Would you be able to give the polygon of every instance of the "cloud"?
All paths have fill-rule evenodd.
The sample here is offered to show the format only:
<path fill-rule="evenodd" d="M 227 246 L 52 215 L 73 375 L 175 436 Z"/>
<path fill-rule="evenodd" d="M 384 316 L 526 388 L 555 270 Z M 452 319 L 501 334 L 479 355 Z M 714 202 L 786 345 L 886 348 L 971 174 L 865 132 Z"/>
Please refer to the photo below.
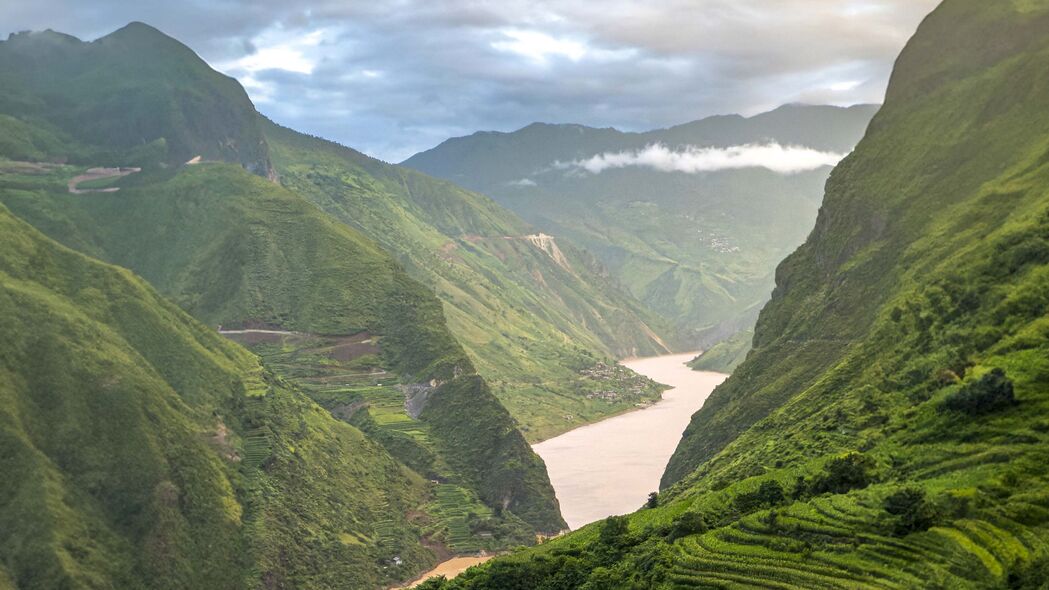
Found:
<path fill-rule="evenodd" d="M 31 2 L 0 2 L 0 21 L 10 30 L 54 28 L 90 40 L 141 19 L 184 42 L 211 64 L 241 80 L 263 113 L 283 124 L 332 139 L 394 162 L 450 137 L 480 130 L 511 131 L 533 122 L 574 123 L 636 131 L 678 124 L 713 114 L 736 113 L 751 115 L 791 102 L 819 102 L 842 105 L 881 101 L 894 59 L 921 20 L 940 0 L 630 0 L 394 0 L 388 3 L 338 0 L 184 0 L 178 3 L 159 0 L 35 0 Z"/>
<path fill-rule="evenodd" d="M 825 152 L 799 146 L 784 146 L 777 143 L 762 144 L 750 144 L 721 148 L 702 148 L 687 146 L 679 150 L 672 150 L 661 144 L 653 144 L 637 151 L 609 152 L 599 154 L 587 159 L 555 164 L 557 168 L 584 170 L 592 174 L 599 174 L 609 169 L 632 167 L 645 167 L 664 172 L 680 172 L 691 174 L 733 169 L 762 168 L 782 174 L 792 174 L 835 165 L 848 154 Z"/>
<path fill-rule="evenodd" d="M 533 187 L 537 186 L 536 182 L 530 179 L 526 178 L 516 180 L 507 182 L 506 185 L 512 187 L 520 188 Z"/>

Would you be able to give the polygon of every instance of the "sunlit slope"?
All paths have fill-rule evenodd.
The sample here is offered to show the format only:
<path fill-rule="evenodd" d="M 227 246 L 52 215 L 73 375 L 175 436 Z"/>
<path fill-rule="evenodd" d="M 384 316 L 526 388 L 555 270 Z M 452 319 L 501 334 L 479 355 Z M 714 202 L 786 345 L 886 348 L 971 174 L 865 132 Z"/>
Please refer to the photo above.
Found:
<path fill-rule="evenodd" d="M 695 417 L 668 469 L 658 507 L 588 529 L 488 566 L 444 588 L 1042 588 L 1049 577 L 1049 126 L 1049 2 L 947 0 L 927 19 L 898 61 L 885 105 L 858 149 L 832 175 L 816 229 L 805 244 L 778 268 L 776 293 L 758 321 L 754 351 Z"/>
<path fill-rule="evenodd" d="M 621 289 L 596 260 L 567 242 L 546 237 L 486 197 L 401 167 L 391 166 L 344 147 L 267 123 L 265 128 L 282 184 L 313 201 L 323 211 L 368 235 L 394 255 L 417 279 L 432 287 L 443 302 L 450 328 L 530 438 L 544 438 L 628 407 L 645 398 L 630 394 L 626 384 L 587 378 L 583 371 L 608 358 L 658 354 L 674 344 L 663 339 L 670 330 Z M 623 394 L 618 402 L 587 399 L 588 392 L 618 390 Z"/>
<path fill-rule="evenodd" d="M 0 207 L 0 319 L 5 337 L 0 345 L 0 463 L 6 476 L 0 487 L 0 549 L 8 588 L 254 588 L 265 581 L 304 588 L 373 587 L 409 576 L 433 561 L 403 514 L 426 503 L 426 483 L 397 464 L 385 451 L 264 371 L 254 357 L 194 320 L 127 271 L 97 262 L 55 244 Z M 388 572 L 380 564 L 400 554 L 406 565 Z M 378 520 L 386 520 L 386 544 L 379 544 Z M 392 510 L 378 515 L 376 507 L 389 504 Z"/>

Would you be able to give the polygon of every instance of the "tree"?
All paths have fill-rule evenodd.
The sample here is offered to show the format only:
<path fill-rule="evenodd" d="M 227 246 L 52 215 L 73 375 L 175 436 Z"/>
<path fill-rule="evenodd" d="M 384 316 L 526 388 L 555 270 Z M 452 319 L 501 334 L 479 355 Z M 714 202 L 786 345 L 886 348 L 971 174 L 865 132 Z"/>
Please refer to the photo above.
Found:
<path fill-rule="evenodd" d="M 658 492 L 653 492 L 649 494 L 646 504 L 646 508 L 650 509 L 658 507 L 659 503 L 659 496 Z"/>
<path fill-rule="evenodd" d="M 987 414 L 1016 405 L 1013 384 L 1002 369 L 996 368 L 976 381 L 968 384 L 947 397 L 939 408 L 941 412 L 950 411 L 961 412 L 974 416 Z"/>

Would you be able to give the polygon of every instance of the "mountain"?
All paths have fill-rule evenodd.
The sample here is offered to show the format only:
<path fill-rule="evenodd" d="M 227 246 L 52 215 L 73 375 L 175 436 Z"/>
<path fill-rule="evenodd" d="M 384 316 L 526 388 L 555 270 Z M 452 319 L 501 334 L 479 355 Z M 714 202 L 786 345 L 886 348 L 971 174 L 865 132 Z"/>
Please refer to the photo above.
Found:
<path fill-rule="evenodd" d="M 658 398 L 660 388 L 626 370 L 612 368 L 615 358 L 659 354 L 674 345 L 672 329 L 619 287 L 600 263 L 568 241 L 547 236 L 484 196 L 402 167 L 388 165 L 348 148 L 266 122 L 264 130 L 281 183 L 335 218 L 371 237 L 393 255 L 418 280 L 432 287 L 443 301 L 450 328 L 531 440 L 541 440 L 608 415 L 634 408 L 636 403 Z"/>
<path fill-rule="evenodd" d="M 0 200 L 16 215 L 71 249 L 133 270 L 186 311 L 261 355 L 269 376 L 293 397 L 251 406 L 243 457 L 264 459 L 278 441 L 311 465 L 292 477 L 306 477 L 317 490 L 302 494 L 300 516 L 273 515 L 299 529 L 278 542 L 295 543 L 295 566 L 259 564 L 260 576 L 316 576 L 312 587 L 336 587 L 341 576 L 370 588 L 411 577 L 441 554 L 497 550 L 534 541 L 535 532 L 553 533 L 564 527 L 545 468 L 449 330 L 441 302 L 374 241 L 324 213 L 300 195 L 275 183 L 267 154 L 265 171 L 245 157 L 234 137 L 259 136 L 264 122 L 250 103 L 224 91 L 231 80 L 220 75 L 186 77 L 168 96 L 170 112 L 198 120 L 221 117 L 229 127 L 205 126 L 176 141 L 162 136 L 141 140 L 166 150 L 145 152 L 126 146 L 120 133 L 84 134 L 75 113 L 90 113 L 93 129 L 121 129 L 120 113 L 103 108 L 112 100 L 127 101 L 132 118 L 151 97 L 149 76 L 144 84 L 122 80 L 119 98 L 75 84 L 37 89 L 30 72 L 8 65 L 30 55 L 37 67 L 65 71 L 86 51 L 98 72 L 117 71 L 129 54 L 160 57 L 149 75 L 173 83 L 185 72 L 197 73 L 203 63 L 184 47 L 145 25 L 132 25 L 88 45 L 54 33 L 20 35 L 0 44 L 0 76 L 8 82 L 0 93 L 34 105 L 65 105 L 61 108 L 6 112 L 2 122 L 18 132 L 0 144 Z M 352 448 L 321 441 L 316 448 L 269 435 L 277 427 L 306 433 L 319 414 L 330 417 L 319 427 L 356 440 Z M 169 148 L 198 141 L 224 146 L 189 166 Z M 345 565 L 356 573 L 320 568 L 328 558 L 349 559 L 327 543 L 333 539 L 354 555 Z M 89 169 L 95 156 L 121 166 L 128 157 L 142 168 Z M 347 486 L 343 474 L 343 452 L 353 454 L 351 473 L 365 481 Z M 390 494 L 344 498 L 360 489 L 381 489 L 389 484 Z M 315 545 L 298 536 L 314 529 L 328 532 Z M 23 329 L 8 343 L 15 348 L 33 340 Z M 108 296 L 89 289 L 82 294 L 86 305 Z M 344 505 L 352 510 L 336 518 L 327 514 Z M 38 433 L 40 445 L 53 444 L 46 433 Z M 268 484 L 294 493 L 286 481 Z M 284 495 L 280 510 L 295 510 Z M 148 353 L 188 354 L 156 348 Z M 193 102 L 198 94 L 217 102 Z M 91 47 L 122 47 L 108 53 Z M 61 338 L 57 330 L 42 341 Z M 329 519 L 345 529 L 329 529 Z M 163 330 L 160 323 L 140 329 Z M 71 345 L 89 346 L 74 337 Z"/>
<path fill-rule="evenodd" d="M 178 169 L 187 161 L 234 163 L 269 180 L 277 179 L 335 219 L 370 237 L 442 298 L 452 332 L 532 441 L 542 439 L 657 398 L 660 388 L 638 376 L 609 370 L 615 358 L 661 353 L 675 345 L 675 331 L 619 286 L 600 262 L 567 241 L 546 236 L 488 198 L 412 171 L 378 162 L 353 150 L 278 127 L 258 114 L 238 82 L 214 71 L 188 48 L 145 24 L 133 24 L 89 44 L 56 32 L 14 34 L 0 47 L 0 154 L 15 161 L 50 161 L 88 167 L 109 166 Z"/>
<path fill-rule="evenodd" d="M 656 144 L 673 151 L 716 149 L 772 142 L 832 153 L 848 153 L 860 138 L 877 107 L 867 105 L 845 108 L 793 105 L 754 117 L 718 116 L 666 129 L 636 134 L 574 125 L 533 124 L 512 133 L 485 132 L 450 140 L 405 161 L 405 165 L 487 194 L 548 234 L 570 239 L 595 255 L 627 290 L 680 330 L 682 345 L 691 350 L 706 347 L 753 325 L 758 310 L 772 292 L 774 266 L 803 241 L 815 218 L 829 166 L 787 175 L 755 168 L 690 173 L 659 170 L 643 166 L 612 167 L 596 173 L 580 166 L 595 157 L 634 152 Z"/>
<path fill-rule="evenodd" d="M 925 20 L 896 63 L 884 105 L 855 151 L 832 173 L 816 227 L 805 243 L 777 268 L 777 288 L 756 325 L 753 351 L 694 417 L 667 469 L 657 507 L 601 523 L 473 571 L 455 582 L 431 584 L 427 589 L 498 588 L 1044 588 L 1049 575 L 1049 392 L 1049 113 L 1049 2 L 946 0 Z"/>
<path fill-rule="evenodd" d="M 307 588 L 374 587 L 407 577 L 434 561 L 406 514 L 426 509 L 430 485 L 353 427 L 338 421 L 260 364 L 257 358 L 186 314 L 128 271 L 93 260 L 56 244 L 0 207 L 0 322 L 5 336 L 0 346 L 0 464 L 7 476 L 0 485 L 0 576 L 13 588 L 250 588 L 261 584 Z M 392 569 L 382 567 L 397 556 L 406 564 Z"/>
<path fill-rule="evenodd" d="M 246 93 L 237 81 L 214 71 L 189 48 L 143 23 L 134 23 L 90 43 L 53 31 L 12 34 L 0 50 L 0 79 L 6 83 L 0 93 L 0 109 L 9 125 L 12 118 L 39 124 L 41 136 L 50 132 L 63 141 L 69 161 L 97 164 L 129 165 L 128 152 L 158 157 L 175 165 L 196 157 L 236 162 L 256 174 L 272 177 L 273 171 L 255 111 Z M 70 142 L 105 147 L 101 150 L 82 147 L 70 149 Z M 31 143 L 27 153 L 13 155 L 33 155 Z"/>

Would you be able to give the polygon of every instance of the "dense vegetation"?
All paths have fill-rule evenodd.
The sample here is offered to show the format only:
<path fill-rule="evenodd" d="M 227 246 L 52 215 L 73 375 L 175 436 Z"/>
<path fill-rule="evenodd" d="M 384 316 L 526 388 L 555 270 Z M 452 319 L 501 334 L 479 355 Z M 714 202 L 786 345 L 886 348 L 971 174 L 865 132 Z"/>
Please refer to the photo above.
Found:
<path fill-rule="evenodd" d="M 640 134 L 572 125 L 534 124 L 512 133 L 485 132 L 451 140 L 407 160 L 404 164 L 485 193 L 548 233 L 568 239 L 593 252 L 627 290 L 680 330 L 681 345 L 690 350 L 704 349 L 738 331 L 752 328 L 757 312 L 772 290 L 774 266 L 803 241 L 813 223 L 830 167 L 792 175 L 750 169 L 690 174 L 631 167 L 592 174 L 565 167 L 565 163 L 660 144 L 674 150 L 689 147 L 724 147 L 772 141 L 845 154 L 857 143 L 876 108 L 869 106 L 840 108 L 791 105 L 755 117 L 721 116 Z M 731 370 L 733 358 L 719 357 L 723 364 L 714 364 L 710 356 L 708 369 Z"/>
<path fill-rule="evenodd" d="M 263 328 L 291 335 L 292 360 L 266 357 L 267 373 L 254 357 L 232 344 L 218 349 L 244 363 L 200 386 L 215 398 L 193 400 L 187 416 L 143 412 L 107 423 L 89 412 L 82 420 L 100 423 L 94 430 L 41 414 L 30 434 L 31 447 L 63 449 L 79 436 L 83 454 L 107 454 L 108 445 L 143 446 L 142 455 L 121 464 L 118 452 L 57 495 L 109 494 L 108 482 L 154 488 L 156 518 L 165 519 L 157 551 L 171 551 L 170 571 L 149 573 L 143 567 L 161 567 L 166 557 L 136 554 L 131 548 L 149 542 L 135 513 L 144 507 L 117 496 L 111 508 L 87 501 L 60 508 L 89 531 L 116 527 L 113 542 L 96 555 L 79 547 L 51 546 L 28 530 L 37 520 L 63 522 L 61 517 L 5 496 L 0 511 L 14 520 L 0 563 L 19 562 L 22 542 L 42 543 L 24 555 L 26 560 L 53 560 L 103 584 L 135 588 L 160 575 L 175 587 L 253 587 L 262 579 L 278 587 L 375 587 L 415 575 L 439 554 L 501 549 L 531 542 L 536 532 L 556 532 L 564 526 L 542 463 L 447 328 L 442 303 L 370 238 L 324 213 L 301 196 L 273 182 L 259 116 L 236 83 L 212 71 L 185 47 L 144 25 L 133 25 L 88 45 L 55 33 L 18 35 L 0 45 L 0 77 L 13 82 L 0 88 L 6 109 L 0 125 L 15 132 L 0 140 L 0 201 L 21 218 L 70 248 L 134 271 L 208 329 L 180 315 L 170 316 L 222 343 L 214 329 Z M 5 344 L 22 352 L 9 358 L 12 379 L 25 379 L 19 371 L 68 379 L 86 371 L 96 380 L 131 381 L 137 373 L 124 374 L 140 354 L 167 380 L 208 378 L 204 369 L 176 364 L 200 345 L 165 343 L 162 322 L 136 327 L 146 331 L 122 350 L 103 348 L 80 359 L 78 349 L 89 346 L 90 333 L 48 328 L 46 310 L 14 320 Z M 70 404 L 68 420 L 77 420 L 75 406 L 92 403 L 70 383 L 29 383 L 2 409 L 18 419 L 21 404 Z M 224 506 L 224 520 L 207 516 L 229 530 L 212 533 L 183 524 L 175 509 L 198 510 L 178 494 L 195 486 L 211 485 L 206 476 L 218 481 L 200 500 Z M 89 313 L 95 303 L 133 313 L 144 303 L 80 284 L 61 304 L 68 314 Z M 142 165 L 140 173 L 83 183 L 82 188 L 117 190 L 74 194 L 67 185 L 92 164 Z M 168 438 L 117 439 L 98 428 L 177 429 L 190 443 Z M 60 271 L 37 262 L 36 251 L 11 251 L 7 263 L 37 271 L 39 282 Z M 369 341 L 366 362 L 346 347 L 314 351 L 315 340 L 358 338 Z M 165 462 L 192 461 L 209 440 L 220 450 L 202 454 L 200 470 L 164 477 Z M 62 578 L 30 579 L 35 567 L 8 573 L 18 587 L 62 587 Z M 66 85 L 48 86 L 26 63 L 83 77 Z M 416 447 L 440 470 L 429 471 L 407 451 L 403 434 L 417 430 L 427 439 Z M 212 570 L 201 563 L 212 545 L 191 546 L 184 539 L 210 539 L 222 548 Z M 204 163 L 182 165 L 196 143 L 227 146 L 204 154 Z M 72 254 L 30 231 L 39 242 L 93 268 L 111 268 Z M 369 427 L 372 415 L 395 419 L 408 428 Z M 121 129 L 141 135 L 145 148 L 129 148 Z M 115 87 L 89 76 L 122 71 Z M 136 121 L 135 113 L 161 106 L 170 110 Z M 328 372 L 341 387 L 311 387 Z M 338 395 L 365 412 L 339 412 Z M 165 91 L 164 105 L 150 104 L 156 89 Z M 55 359 L 63 347 L 72 347 L 64 364 Z M 56 479 L 75 460 L 63 458 Z M 4 210 L 10 226 L 28 232 Z M 3 316 L 14 316 L 20 302 L 13 302 Z M 56 423 L 53 436 L 38 425 Z"/>
<path fill-rule="evenodd" d="M 0 320 L 5 337 L 0 344 L 0 463 L 7 477 L 0 485 L 0 570 L 15 588 L 250 588 L 263 583 L 301 587 L 372 587 L 411 575 L 434 558 L 419 542 L 418 526 L 405 516 L 429 502 L 430 486 L 354 428 L 338 421 L 263 368 L 254 356 L 195 321 L 127 271 L 92 260 L 55 244 L 0 207 Z M 384 569 L 398 556 L 403 566 Z"/>
<path fill-rule="evenodd" d="M 634 386 L 635 378 L 606 378 L 596 366 L 617 357 L 657 354 L 668 350 L 659 334 L 670 332 L 661 321 L 618 287 L 599 263 L 564 240 L 544 242 L 535 237 L 537 231 L 486 197 L 409 170 L 380 162 L 351 149 L 268 123 L 264 128 L 282 184 L 304 196 L 333 217 L 368 235 L 390 252 L 420 281 L 432 287 L 445 304 L 449 327 L 531 440 L 540 440 L 655 398 L 659 389 Z M 615 393 L 615 398 L 593 394 Z"/>
<path fill-rule="evenodd" d="M 1049 117 L 1044 109 L 1049 92 L 1049 2 L 947 0 L 924 22 L 897 62 L 885 105 L 857 150 L 833 172 L 816 228 L 806 243 L 779 267 L 774 297 L 760 315 L 751 355 L 695 416 L 668 468 L 656 507 L 600 524 L 429 587 L 448 589 L 511 588 L 1044 588 L 1049 575 L 1049 334 Z"/>

